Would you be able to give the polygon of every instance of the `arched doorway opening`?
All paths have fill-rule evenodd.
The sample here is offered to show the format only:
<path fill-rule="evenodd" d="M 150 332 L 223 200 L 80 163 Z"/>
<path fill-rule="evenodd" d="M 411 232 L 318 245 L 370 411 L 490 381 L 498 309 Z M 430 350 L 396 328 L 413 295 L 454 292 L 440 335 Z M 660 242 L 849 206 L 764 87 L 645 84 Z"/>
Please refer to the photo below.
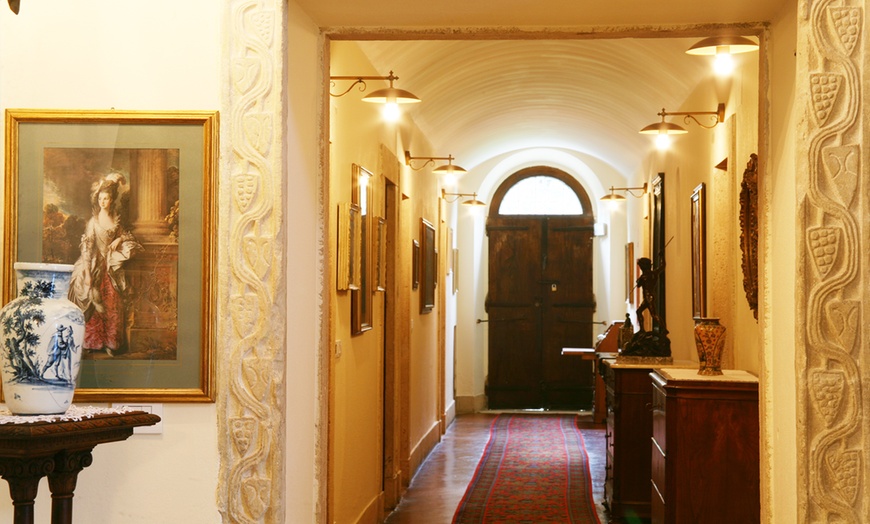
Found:
<path fill-rule="evenodd" d="M 486 389 L 489 409 L 582 409 L 591 405 L 594 386 L 591 363 L 562 355 L 562 347 L 589 347 L 592 342 L 592 321 L 596 306 L 592 283 L 592 243 L 594 220 L 590 199 L 578 181 L 563 171 L 545 165 L 523 169 L 511 175 L 499 186 L 493 197 L 486 228 L 489 239 L 489 281 L 486 305 L 488 316 L 488 373 Z"/>

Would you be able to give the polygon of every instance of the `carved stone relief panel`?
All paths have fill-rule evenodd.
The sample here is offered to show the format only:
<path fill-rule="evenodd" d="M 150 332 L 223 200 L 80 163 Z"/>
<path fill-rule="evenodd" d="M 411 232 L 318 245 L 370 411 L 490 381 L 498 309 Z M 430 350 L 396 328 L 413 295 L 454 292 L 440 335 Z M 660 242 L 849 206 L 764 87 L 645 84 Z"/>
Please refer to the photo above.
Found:
<path fill-rule="evenodd" d="M 804 233 L 799 245 L 797 318 L 798 364 L 798 454 L 800 522 L 863 523 L 870 510 L 867 487 L 868 459 L 867 399 L 861 385 L 867 383 L 869 373 L 861 347 L 866 345 L 867 330 L 862 327 L 863 307 L 870 298 L 866 257 L 870 220 L 867 203 L 861 200 L 868 191 L 868 172 L 861 160 L 864 155 L 863 78 L 867 75 L 863 1 L 851 0 L 834 5 L 829 1 L 810 1 L 800 7 L 806 15 L 799 23 L 799 38 L 807 53 L 801 54 L 797 78 L 806 78 L 805 88 L 797 91 L 806 111 L 798 168 L 798 211 L 798 230 Z"/>
<path fill-rule="evenodd" d="M 218 486 L 218 506 L 225 523 L 284 523 L 284 501 L 285 363 L 284 322 L 286 306 L 279 285 L 283 281 L 285 245 L 281 222 L 284 159 L 280 133 L 285 75 L 286 3 L 279 0 L 225 0 L 225 75 L 229 80 L 223 92 L 220 234 L 220 303 L 225 305 L 219 338 L 218 411 L 220 467 Z"/>

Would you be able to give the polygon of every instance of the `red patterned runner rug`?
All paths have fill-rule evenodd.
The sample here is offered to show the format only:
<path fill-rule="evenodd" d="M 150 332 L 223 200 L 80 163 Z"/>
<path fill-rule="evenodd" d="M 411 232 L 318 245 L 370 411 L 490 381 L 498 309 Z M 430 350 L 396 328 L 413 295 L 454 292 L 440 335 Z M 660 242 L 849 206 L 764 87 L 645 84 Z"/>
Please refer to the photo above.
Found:
<path fill-rule="evenodd" d="M 493 421 L 489 440 L 477 469 L 454 515 L 453 524 L 535 523 L 554 522 L 568 524 L 600 524 L 593 500 L 587 452 L 574 415 L 551 415 L 501 414 Z"/>

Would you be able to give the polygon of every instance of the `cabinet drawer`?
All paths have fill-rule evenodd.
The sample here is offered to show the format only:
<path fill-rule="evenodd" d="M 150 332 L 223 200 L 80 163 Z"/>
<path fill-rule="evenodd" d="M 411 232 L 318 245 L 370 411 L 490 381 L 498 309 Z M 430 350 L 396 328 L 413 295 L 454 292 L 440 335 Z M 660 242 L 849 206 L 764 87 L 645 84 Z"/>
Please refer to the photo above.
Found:
<path fill-rule="evenodd" d="M 651 480 L 653 485 L 652 498 L 660 497 L 663 504 L 664 503 L 666 486 L 666 458 L 657 442 L 655 438 L 651 438 Z"/>
<path fill-rule="evenodd" d="M 653 383 L 651 408 L 652 412 L 652 434 L 655 441 L 663 454 L 667 454 L 666 445 L 666 399 L 665 392 L 657 384 Z"/>

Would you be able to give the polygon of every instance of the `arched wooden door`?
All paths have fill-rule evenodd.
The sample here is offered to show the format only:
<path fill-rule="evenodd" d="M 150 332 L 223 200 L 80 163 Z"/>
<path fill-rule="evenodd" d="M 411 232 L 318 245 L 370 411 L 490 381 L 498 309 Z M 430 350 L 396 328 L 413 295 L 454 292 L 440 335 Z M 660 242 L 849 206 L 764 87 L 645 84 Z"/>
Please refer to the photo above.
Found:
<path fill-rule="evenodd" d="M 592 322 L 596 306 L 592 286 L 592 242 L 594 221 L 588 196 L 578 182 L 566 173 L 549 167 L 523 169 L 510 177 L 496 190 L 487 223 L 489 242 L 489 283 L 486 303 L 489 331 L 487 392 L 489 408 L 496 409 L 543 408 L 550 409 L 577 409 L 591 407 L 594 384 L 591 362 L 560 354 L 563 347 L 589 347 L 592 343 Z M 568 201 L 568 208 L 556 205 L 551 196 L 543 197 L 532 187 L 540 184 L 561 191 L 559 200 Z M 542 197 L 537 206 L 532 202 L 518 202 Z"/>

